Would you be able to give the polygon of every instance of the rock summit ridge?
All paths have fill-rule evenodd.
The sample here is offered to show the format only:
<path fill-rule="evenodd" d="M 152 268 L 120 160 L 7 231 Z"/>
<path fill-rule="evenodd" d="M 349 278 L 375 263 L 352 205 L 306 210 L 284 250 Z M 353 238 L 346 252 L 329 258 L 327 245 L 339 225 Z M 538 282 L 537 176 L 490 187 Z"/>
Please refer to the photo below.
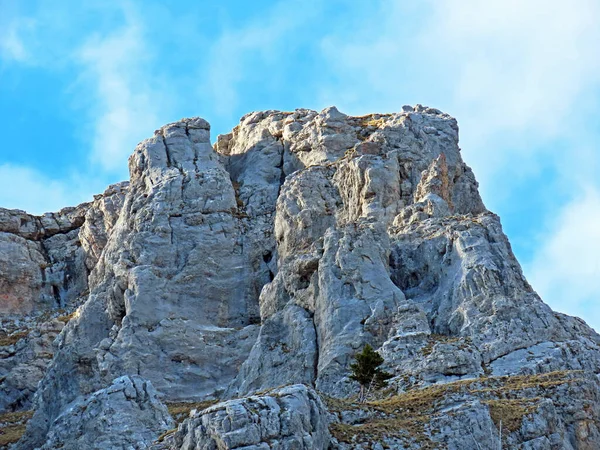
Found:
<path fill-rule="evenodd" d="M 0 281 L 4 297 L 0 305 L 7 342 L 27 323 L 28 335 L 6 346 L 0 406 L 9 411 L 33 407 L 35 412 L 17 448 L 145 448 L 210 449 L 491 448 L 501 439 L 516 449 L 580 449 L 600 447 L 600 406 L 599 399 L 600 337 L 581 320 L 551 311 L 528 284 L 505 236 L 498 217 L 484 207 L 474 175 L 460 155 L 457 120 L 436 109 L 417 105 L 392 114 L 346 115 L 335 109 L 255 112 L 245 115 L 234 129 L 211 145 L 209 123 L 197 117 L 166 125 L 138 145 L 129 160 L 130 182 L 115 185 L 89 203 L 37 218 L 18 210 L 0 210 Z M 383 355 L 386 370 L 395 375 L 387 392 L 363 407 L 351 402 L 358 387 L 348 378 L 351 359 L 367 343 Z M 223 403 L 191 411 L 188 419 L 157 441 L 174 424 L 164 405 L 209 402 Z M 136 431 L 134 442 L 113 439 L 121 424 L 96 419 L 110 411 Z M 51 322 L 58 337 L 52 345 L 40 329 Z M 37 367 L 25 390 L 15 379 Z M 509 416 L 512 424 L 501 437 L 497 421 Z M 415 409 L 421 398 L 429 399 L 431 408 Z M 49 356 L 40 364 L 40 341 Z M 464 421 L 474 424 L 471 434 L 465 432 Z M 407 407 L 406 396 L 412 396 L 415 407 Z M 87 416 L 76 409 L 93 407 Z"/>

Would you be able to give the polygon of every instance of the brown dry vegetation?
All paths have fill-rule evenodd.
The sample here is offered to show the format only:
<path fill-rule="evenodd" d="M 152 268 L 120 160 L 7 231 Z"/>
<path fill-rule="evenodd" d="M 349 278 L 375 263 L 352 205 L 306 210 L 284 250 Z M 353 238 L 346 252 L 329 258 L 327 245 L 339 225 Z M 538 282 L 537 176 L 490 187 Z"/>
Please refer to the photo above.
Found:
<path fill-rule="evenodd" d="M 390 116 L 389 114 L 385 115 L 381 115 L 377 118 L 372 114 L 363 116 L 357 117 L 359 125 L 363 127 L 373 127 L 378 128 L 384 125 L 386 121 Z"/>
<path fill-rule="evenodd" d="M 19 331 L 12 334 L 8 335 L 5 333 L 0 334 L 0 346 L 8 346 L 16 343 L 27 336 L 29 332 L 27 331 Z"/>
<path fill-rule="evenodd" d="M 189 402 L 167 403 L 167 407 L 170 414 L 177 423 L 177 424 L 181 423 L 184 419 L 188 417 L 190 412 L 194 409 L 200 411 L 209 407 L 213 405 L 218 402 L 215 400 L 206 400 L 208 401 L 196 402 Z"/>
<path fill-rule="evenodd" d="M 436 415 L 445 398 L 456 395 L 457 399 L 464 395 L 480 399 L 490 408 L 490 415 L 497 427 L 501 420 L 504 428 L 511 432 L 519 429 L 525 416 L 534 412 L 539 407 L 540 397 L 520 398 L 509 398 L 527 394 L 522 391 L 534 389 L 543 390 L 569 383 L 580 381 L 577 371 L 560 371 L 543 374 L 499 377 L 486 377 L 436 385 L 421 389 L 415 389 L 385 399 L 359 404 L 351 400 L 332 399 L 324 397 L 330 411 L 337 412 L 362 409 L 369 412 L 371 417 L 367 422 L 354 425 L 339 423 L 332 424 L 330 428 L 333 436 L 341 442 L 380 442 L 385 438 L 397 438 L 407 442 L 417 443 L 421 449 L 433 449 L 436 445 L 430 440 L 431 436 L 427 426 Z"/>
<path fill-rule="evenodd" d="M 535 398 L 531 399 L 510 399 L 490 400 L 483 402 L 488 405 L 490 412 L 490 416 L 497 427 L 501 423 L 504 428 L 510 432 L 518 430 L 521 426 L 523 418 L 527 415 L 535 412 L 539 405 L 539 398 Z"/>
<path fill-rule="evenodd" d="M 459 337 L 453 337 L 442 335 L 434 334 L 430 334 L 429 338 L 427 343 L 421 350 L 422 355 L 426 357 L 426 356 L 430 355 L 433 351 L 434 346 L 439 343 L 453 344 L 462 341 L 463 339 Z"/>
<path fill-rule="evenodd" d="M 21 438 L 25 431 L 27 423 L 34 413 L 31 411 L 22 411 L 20 412 L 12 412 L 0 414 L 0 447 L 5 447 L 16 442 Z"/>
<path fill-rule="evenodd" d="M 201 402 L 186 402 L 166 403 L 167 407 L 170 414 L 178 425 L 185 420 L 193 409 L 200 411 L 209 407 L 217 403 L 217 400 L 209 400 Z M 163 442 L 165 438 L 166 438 L 177 431 L 177 426 L 175 428 L 168 430 L 158 437 L 158 442 Z"/>
<path fill-rule="evenodd" d="M 73 313 L 57 317 L 57 321 L 58 320 L 66 324 L 67 323 L 75 316 L 75 312 L 73 312 Z"/>

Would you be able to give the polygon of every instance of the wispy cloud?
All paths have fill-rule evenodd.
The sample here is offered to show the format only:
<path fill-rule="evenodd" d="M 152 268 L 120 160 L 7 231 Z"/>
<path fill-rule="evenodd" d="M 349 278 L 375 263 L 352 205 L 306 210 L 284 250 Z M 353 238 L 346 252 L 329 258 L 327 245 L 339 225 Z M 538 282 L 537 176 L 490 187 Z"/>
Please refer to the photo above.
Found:
<path fill-rule="evenodd" d="M 594 0 L 575 0 L 571 2 L 556 0 L 533 0 L 526 2 L 515 0 L 432 0 L 409 10 L 399 2 L 379 8 L 374 7 L 361 25 L 343 34 L 329 36 L 323 43 L 323 50 L 340 76 L 336 81 L 338 89 L 333 91 L 328 85 L 323 92 L 345 92 L 350 108 L 391 106 L 399 109 L 399 102 L 420 98 L 424 100 L 435 98 L 459 118 L 466 132 L 462 136 L 475 145 L 503 131 L 522 132 L 534 130 L 538 137 L 553 137 L 565 132 L 564 123 L 581 104 L 589 90 L 600 83 L 600 59 L 592 57 L 600 44 L 600 3 Z M 418 18 L 414 26 L 406 25 L 408 15 Z"/>
<path fill-rule="evenodd" d="M 206 63 L 201 68 L 201 79 L 205 79 L 198 91 L 198 97 L 210 101 L 211 108 L 217 115 L 230 116 L 236 109 L 242 99 L 258 86 L 263 90 L 270 85 L 275 88 L 279 81 L 286 76 L 286 71 L 291 61 L 289 55 L 302 39 L 296 34 L 300 28 L 309 26 L 311 19 L 317 17 L 322 5 L 312 0 L 302 2 L 294 0 L 277 2 L 266 11 L 248 21 L 241 27 L 224 28 L 210 49 Z M 246 91 L 241 92 L 242 83 Z"/>
<path fill-rule="evenodd" d="M 4 59 L 10 59 L 20 61 L 26 60 L 27 54 L 23 43 L 19 35 L 19 27 L 14 23 L 10 28 L 3 30 L 2 35 L 0 38 L 0 57 Z"/>
<path fill-rule="evenodd" d="M 19 4 L 11 0 L 0 0 L 0 61 L 9 62 L 18 62 L 20 63 L 31 62 L 31 56 L 25 44 L 26 37 L 30 35 L 34 30 L 36 24 L 33 19 L 21 16 L 18 11 Z"/>
<path fill-rule="evenodd" d="M 99 193 L 108 184 L 127 177 L 127 159 L 138 142 L 152 134 L 153 130 L 168 121 L 172 103 L 161 79 L 162 71 L 147 33 L 148 21 L 138 14 L 142 4 L 130 1 L 91 2 L 75 5 L 38 3 L 30 8 L 29 15 L 25 15 L 18 3 L 10 0 L 0 0 L 0 56 L 16 72 L 19 66 L 31 66 L 45 74 L 59 75 L 61 82 L 57 87 L 64 90 L 60 94 L 77 119 L 75 127 L 57 131 L 58 137 L 63 133 L 72 133 L 71 142 L 78 140 L 82 148 L 66 148 L 60 150 L 73 154 L 73 167 L 66 167 L 60 180 L 43 175 L 43 171 L 32 162 L 31 167 L 2 165 L 5 174 L 12 167 L 20 176 L 10 176 L 5 179 L 7 190 L 0 200 L 1 206 L 24 208 L 37 213 L 89 200 L 92 185 Z M 40 105 L 45 106 L 45 99 L 40 98 Z M 48 185 L 47 190 L 41 188 L 42 184 Z"/>
<path fill-rule="evenodd" d="M 517 0 L 495 0 L 483 2 L 475 0 L 444 0 L 434 2 L 434 14 L 422 39 L 429 51 L 437 54 L 444 68 L 452 70 L 443 74 L 455 82 L 454 100 L 464 120 L 485 117 L 489 125 L 479 130 L 471 130 L 472 135 L 479 131 L 483 136 L 504 130 L 517 131 L 534 131 L 538 137 L 554 137 L 565 133 L 564 123 L 574 123 L 571 117 L 575 110 L 580 110 L 586 93 L 600 82 L 600 59 L 593 57 L 600 43 L 600 3 L 594 0 L 575 0 L 571 2 L 556 0 L 535 0 L 524 2 Z"/>
<path fill-rule="evenodd" d="M 83 70 L 78 82 L 78 87 L 89 95 L 86 105 L 86 115 L 91 128 L 92 162 L 100 164 L 102 169 L 114 172 L 123 171 L 127 167 L 126 160 L 138 142 L 149 135 L 149 130 L 157 128 L 167 109 L 168 101 L 160 89 L 157 77 L 153 75 L 157 70 L 157 62 L 153 60 L 154 56 L 145 38 L 143 24 L 130 9 L 124 9 L 125 25 L 107 34 L 97 34 L 91 37 L 76 51 L 77 59 Z"/>
<path fill-rule="evenodd" d="M 29 167 L 7 164 L 0 164 L 0 205 L 6 208 L 19 209 L 36 214 L 40 214 L 50 211 L 55 211 L 68 205 L 74 205 L 82 201 L 82 191 L 62 180 L 50 179 L 44 174 Z"/>
<path fill-rule="evenodd" d="M 554 308 L 560 311 L 581 316 L 599 331 L 600 328 L 600 191 L 594 187 L 588 186 L 580 190 L 574 200 L 561 209 L 547 233 L 542 236 L 542 246 L 528 269 L 532 283 L 544 299 Z"/>

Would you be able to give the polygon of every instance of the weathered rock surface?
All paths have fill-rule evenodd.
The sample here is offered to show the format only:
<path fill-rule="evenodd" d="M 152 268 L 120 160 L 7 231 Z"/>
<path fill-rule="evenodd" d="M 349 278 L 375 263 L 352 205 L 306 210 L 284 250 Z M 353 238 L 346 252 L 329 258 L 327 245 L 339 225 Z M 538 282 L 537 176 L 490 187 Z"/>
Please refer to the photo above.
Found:
<path fill-rule="evenodd" d="M 41 450 L 65 449 L 139 449 L 148 448 L 147 442 L 152 442 L 162 432 L 170 428 L 173 423 L 165 405 L 158 400 L 156 392 L 150 382 L 138 377 L 123 376 L 117 379 L 108 387 L 94 393 L 82 401 L 74 402 L 56 419 L 45 443 L 41 446 Z"/>
<path fill-rule="evenodd" d="M 11 333 L 0 339 L 0 412 L 31 409 L 31 402 L 39 382 L 43 377 L 54 353 L 53 342 L 64 326 L 63 320 L 54 319 L 38 322 L 33 320 L 27 321 L 22 320 L 16 325 L 4 319 L 1 327 Z"/>
<path fill-rule="evenodd" d="M 0 272 L 3 276 L 0 280 L 0 288 L 2 299 L 0 306 L 0 314 L 26 313 L 63 306 L 85 290 L 87 276 L 83 269 L 81 253 L 78 248 L 77 231 L 82 222 L 87 204 L 77 208 L 68 208 L 56 214 L 49 214 L 39 217 L 32 216 L 21 211 L 0 209 Z"/>
<path fill-rule="evenodd" d="M 28 409 L 38 384 L 45 374 L 54 354 L 53 341 L 73 312 L 85 299 L 88 291 L 88 274 L 95 264 L 94 253 L 102 251 L 118 215 L 128 183 L 110 186 L 104 194 L 96 196 L 93 202 L 73 208 L 66 208 L 55 214 L 50 213 L 38 217 L 16 210 L 0 209 L 0 320 L 1 324 L 0 339 L 0 412 Z"/>
<path fill-rule="evenodd" d="M 529 412 L 520 416 L 528 430 L 510 436 L 514 448 L 594 448 L 600 446 L 597 377 L 600 372 L 600 337 L 581 320 L 552 312 L 529 286 L 501 228 L 499 218 L 484 208 L 473 173 L 459 155 L 457 121 L 438 110 L 417 105 L 399 113 L 350 117 L 331 107 L 319 113 L 309 110 L 256 112 L 244 116 L 238 126 L 211 146 L 208 123 L 201 118 L 185 119 L 158 129 L 154 137 L 139 144 L 129 162 L 131 183 L 113 187 L 89 204 L 53 216 L 54 229 L 40 218 L 13 211 L 0 217 L 6 247 L 24 262 L 19 270 L 0 264 L 7 311 L 31 311 L 41 305 L 67 303 L 89 290 L 87 299 L 57 338 L 57 352 L 37 390 L 34 415 L 19 448 L 38 448 L 64 425 L 57 421 L 74 402 L 81 403 L 122 376 L 139 376 L 151 382 L 165 402 L 233 399 L 290 384 L 304 384 L 332 398 L 350 398 L 358 388 L 347 376 L 354 354 L 368 343 L 380 351 L 393 377 L 389 393 L 420 392 L 427 386 L 504 376 L 514 377 L 579 370 L 578 382 L 562 382 L 561 395 L 536 390 L 541 403 L 530 422 Z M 497 424 L 489 402 L 506 399 L 518 401 L 535 397 L 517 389 L 513 394 L 490 398 L 469 392 L 431 411 L 424 432 L 434 447 L 467 448 L 464 420 L 473 425 L 475 442 Z M 195 448 L 225 448 L 220 440 L 225 430 L 207 432 L 199 425 L 220 423 L 229 412 L 200 412 L 194 425 L 181 431 Z M 337 417 L 342 426 L 357 414 L 366 423 L 382 419 L 375 411 L 358 411 Z M 585 393 L 585 426 L 566 417 L 584 404 L 577 390 Z M 48 278 L 59 290 L 46 286 L 40 267 L 46 260 L 57 269 Z M 395 431 L 385 427 L 396 449 L 418 445 L 395 437 Z M 271 448 L 271 441 L 246 438 L 254 448 Z M 292 410 L 280 404 L 279 421 Z M 336 439 L 340 448 L 358 443 Z M 239 405 L 256 400 L 233 400 Z M 401 430 L 405 422 L 393 422 Z"/>
<path fill-rule="evenodd" d="M 0 315 L 35 313 L 60 308 L 68 308 L 80 303 L 79 299 L 88 291 L 88 275 L 95 264 L 95 259 L 104 247 L 113 224 L 120 211 L 123 198 L 128 182 L 109 187 L 104 194 L 98 195 L 92 203 L 85 203 L 74 208 L 65 208 L 57 213 L 48 213 L 41 216 L 34 216 L 19 210 L 0 209 Z"/>
<path fill-rule="evenodd" d="M 416 389 L 400 395 L 362 405 L 344 401 L 330 401 L 330 409 L 334 412 L 332 428 L 332 449 L 375 449 L 388 448 L 408 450 L 419 449 L 495 449 L 499 448 L 537 450 L 593 449 L 600 438 L 598 426 L 599 384 L 597 377 L 590 377 L 581 372 L 551 372 L 544 375 L 485 378 L 437 385 L 423 389 Z"/>
<path fill-rule="evenodd" d="M 329 421 L 328 412 L 318 395 L 311 389 L 303 385 L 293 385 L 274 390 L 265 394 L 220 403 L 202 411 L 197 412 L 180 424 L 177 431 L 166 440 L 164 447 L 175 450 L 214 449 L 231 450 L 235 449 L 254 450 L 326 450 L 330 444 Z"/>

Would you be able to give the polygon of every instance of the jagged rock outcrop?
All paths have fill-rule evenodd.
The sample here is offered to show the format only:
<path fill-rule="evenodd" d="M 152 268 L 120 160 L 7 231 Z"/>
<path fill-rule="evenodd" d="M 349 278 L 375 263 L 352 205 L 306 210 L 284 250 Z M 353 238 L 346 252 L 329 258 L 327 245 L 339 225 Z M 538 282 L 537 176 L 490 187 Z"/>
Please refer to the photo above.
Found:
<path fill-rule="evenodd" d="M 132 448 L 139 449 L 148 448 L 147 442 L 152 442 L 161 433 L 170 428 L 173 423 L 165 405 L 158 400 L 156 392 L 150 382 L 135 376 L 124 376 L 117 379 L 108 387 L 94 393 L 82 401 L 74 402 L 58 417 L 41 450 L 62 449 L 66 450 L 87 449 L 121 449 Z"/>
<path fill-rule="evenodd" d="M 251 450 L 268 449 L 291 450 L 310 450 L 327 449 L 330 440 L 328 412 L 318 395 L 312 390 L 303 385 L 292 385 L 257 396 L 224 402 L 193 414 L 180 425 L 177 431 L 166 439 L 163 448 L 184 450 L 203 449 L 216 449 L 229 450 L 240 449 Z"/>
<path fill-rule="evenodd" d="M 109 187 L 104 194 L 96 196 L 93 202 L 80 205 L 75 208 L 66 208 L 55 214 L 50 213 L 38 217 L 16 210 L 0 209 L 0 319 L 1 323 L 0 340 L 0 412 L 22 410 L 30 407 L 32 398 L 39 382 L 43 377 L 54 353 L 53 341 L 73 312 L 84 301 L 88 291 L 88 276 L 95 264 L 96 255 L 102 252 L 115 221 L 119 214 L 128 183 L 121 183 Z"/>
<path fill-rule="evenodd" d="M 108 188 L 104 194 L 98 195 L 92 203 L 85 203 L 74 208 L 65 208 L 57 213 L 48 213 L 41 216 L 34 216 L 19 210 L 0 209 L 0 290 L 1 294 L 0 311 L 2 315 L 35 313 L 60 308 L 68 308 L 78 304 L 79 299 L 85 294 L 88 288 L 88 275 L 95 264 L 95 259 L 104 247 L 111 228 L 119 213 L 124 193 L 128 183 L 122 183 Z"/>
<path fill-rule="evenodd" d="M 256 112 L 246 115 L 230 134 L 219 137 L 213 149 L 210 144 L 208 123 L 201 118 L 185 119 L 158 129 L 154 137 L 139 144 L 129 161 L 130 184 L 116 187 L 82 209 L 72 233 L 80 244 L 74 267 L 83 267 L 88 298 L 56 339 L 57 351 L 36 394 L 36 411 L 18 448 L 37 448 L 67 425 L 60 419 L 73 403 L 84 402 L 122 376 L 139 376 L 152 383 L 163 402 L 194 402 L 240 398 L 288 384 L 304 384 L 331 398 L 350 398 L 358 389 L 347 373 L 354 354 L 367 343 L 380 351 L 393 378 L 388 394 L 420 392 L 429 385 L 491 380 L 496 376 L 518 377 L 577 370 L 583 371 L 577 382 L 562 382 L 586 392 L 585 426 L 567 416 L 584 402 L 572 388 L 555 395 L 542 389 L 534 393 L 543 400 L 538 409 L 518 408 L 519 431 L 507 440 L 517 448 L 539 448 L 549 442 L 561 448 L 591 448 L 600 445 L 596 376 L 600 373 L 600 337 L 581 320 L 552 312 L 529 286 L 501 228 L 499 218 L 484 208 L 473 173 L 459 155 L 457 121 L 437 110 L 416 105 L 399 113 L 350 117 L 331 107 L 319 113 L 309 110 Z M 439 408 L 428 412 L 422 434 L 440 448 L 467 448 L 459 418 L 479 424 L 475 440 L 495 426 L 493 402 L 505 399 L 527 402 L 534 394 L 516 389 L 514 398 L 508 392 L 493 398 L 467 392 L 462 398 L 439 397 Z M 226 406 L 259 400 L 233 400 L 192 416 L 176 434 L 198 448 L 224 448 L 221 440 L 229 431 L 217 427 L 229 413 Z M 387 418 L 374 408 L 337 415 L 338 433 L 332 444 L 344 448 L 361 448 L 357 442 L 344 440 L 357 415 L 364 426 Z M 12 293 L 20 280 L 33 283 L 28 299 L 45 292 L 31 270 L 24 276 L 8 271 Z M 385 433 L 364 445 L 390 441 L 395 448 L 419 448 L 387 427 Z M 247 441 L 251 448 L 285 448 L 261 438 Z M 13 233 L 25 247 L 37 248 L 35 239 Z M 279 422 L 293 411 L 280 405 Z M 408 425 L 384 411 L 399 429 Z M 251 414 L 247 424 L 257 423 Z"/>
<path fill-rule="evenodd" d="M 39 322 L 33 320 L 20 322 L 17 330 L 11 330 L 12 323 L 2 320 L 3 329 L 13 331 L 7 336 L 0 339 L 0 412 L 23 410 L 31 408 L 31 402 L 39 382 L 43 377 L 54 353 L 53 342 L 64 326 L 64 322 L 59 319 L 52 319 Z"/>
<path fill-rule="evenodd" d="M 39 217 L 32 216 L 22 211 L 0 209 L 0 261 L 2 302 L 0 308 L 1 314 L 24 313 L 56 307 L 63 307 L 86 289 L 86 275 L 83 264 L 83 258 L 78 246 L 77 232 L 82 223 L 87 205 L 83 205 L 77 208 L 67 208 L 56 214 L 49 214 Z"/>

